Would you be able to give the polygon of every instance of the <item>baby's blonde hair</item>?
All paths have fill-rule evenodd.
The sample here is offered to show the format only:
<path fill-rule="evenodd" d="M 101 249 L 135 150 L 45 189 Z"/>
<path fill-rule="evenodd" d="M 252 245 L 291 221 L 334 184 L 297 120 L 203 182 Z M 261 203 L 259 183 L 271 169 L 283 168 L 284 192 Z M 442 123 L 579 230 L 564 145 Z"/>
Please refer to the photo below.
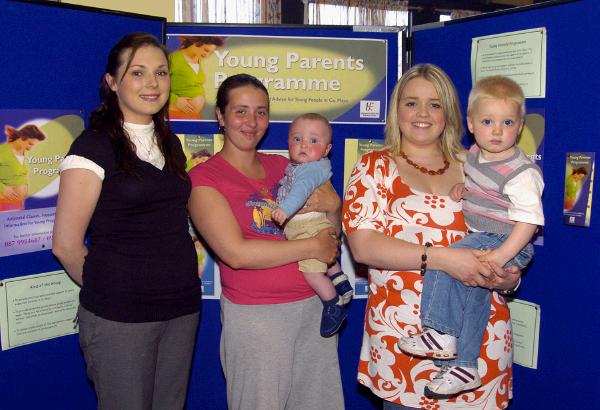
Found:
<path fill-rule="evenodd" d="M 475 104 L 481 99 L 496 99 L 512 101 L 518 105 L 520 117 L 524 118 L 526 110 L 525 105 L 525 98 L 522 88 L 513 80 L 504 76 L 490 76 L 479 80 L 472 89 L 469 95 L 468 100 L 467 115 L 470 116 L 475 108 Z"/>

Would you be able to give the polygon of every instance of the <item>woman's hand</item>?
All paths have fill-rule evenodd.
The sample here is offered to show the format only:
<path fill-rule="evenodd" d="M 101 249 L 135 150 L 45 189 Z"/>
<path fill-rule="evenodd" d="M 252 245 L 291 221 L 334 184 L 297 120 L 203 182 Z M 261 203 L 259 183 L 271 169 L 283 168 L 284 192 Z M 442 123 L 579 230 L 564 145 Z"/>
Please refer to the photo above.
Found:
<path fill-rule="evenodd" d="M 339 213 L 341 209 L 341 200 L 337 193 L 329 181 L 316 188 L 306 202 L 305 206 L 297 213 L 301 214 L 309 212 L 327 212 L 325 213 L 335 212 Z"/>
<path fill-rule="evenodd" d="M 316 241 L 315 258 L 329 265 L 335 262 L 338 253 L 340 242 L 337 238 L 335 229 L 332 227 L 321 230 L 314 238 Z"/>
<path fill-rule="evenodd" d="M 342 203 L 340 198 L 329 181 L 316 188 L 306 202 L 305 207 L 301 209 L 298 213 L 299 214 L 310 212 L 325 212 L 328 220 L 336 227 L 336 232 L 339 236 L 341 232 L 341 211 Z"/>
<path fill-rule="evenodd" d="M 455 279 L 467 286 L 474 287 L 494 288 L 494 271 L 482 260 L 489 251 L 483 251 L 460 248 L 431 248 L 428 252 L 433 263 L 430 262 L 430 270 L 434 264 L 436 269 L 443 270 Z"/>

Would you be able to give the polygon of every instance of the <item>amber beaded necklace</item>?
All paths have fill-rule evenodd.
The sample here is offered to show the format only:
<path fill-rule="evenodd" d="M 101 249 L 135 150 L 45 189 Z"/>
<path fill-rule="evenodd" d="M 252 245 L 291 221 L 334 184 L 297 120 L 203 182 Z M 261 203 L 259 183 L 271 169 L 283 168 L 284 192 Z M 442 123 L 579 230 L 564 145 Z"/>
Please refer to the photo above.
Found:
<path fill-rule="evenodd" d="M 444 166 L 437 170 L 431 170 L 425 167 L 419 165 L 414 162 L 408 158 L 406 154 L 401 150 L 400 150 L 399 154 L 407 163 L 420 171 L 425 174 L 432 175 L 440 175 L 444 174 L 449 167 L 450 164 L 445 155 L 443 155 Z"/>

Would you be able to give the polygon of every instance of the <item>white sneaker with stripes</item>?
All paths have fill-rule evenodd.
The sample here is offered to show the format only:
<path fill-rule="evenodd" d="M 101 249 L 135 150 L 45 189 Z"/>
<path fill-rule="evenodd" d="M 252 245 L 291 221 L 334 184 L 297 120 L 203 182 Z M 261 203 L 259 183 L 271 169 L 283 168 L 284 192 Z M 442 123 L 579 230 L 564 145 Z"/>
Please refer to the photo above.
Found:
<path fill-rule="evenodd" d="M 399 340 L 398 347 L 403 351 L 414 356 L 423 357 L 429 357 L 439 359 L 452 359 L 456 357 L 456 337 L 447 334 L 443 334 L 431 328 L 427 328 L 422 332 L 409 337 L 404 337 Z"/>
<path fill-rule="evenodd" d="M 472 390 L 482 385 L 482 383 L 476 368 L 471 368 L 455 366 L 443 366 L 431 382 L 426 385 L 424 392 L 426 397 L 436 399 L 446 399 L 465 391 Z"/>

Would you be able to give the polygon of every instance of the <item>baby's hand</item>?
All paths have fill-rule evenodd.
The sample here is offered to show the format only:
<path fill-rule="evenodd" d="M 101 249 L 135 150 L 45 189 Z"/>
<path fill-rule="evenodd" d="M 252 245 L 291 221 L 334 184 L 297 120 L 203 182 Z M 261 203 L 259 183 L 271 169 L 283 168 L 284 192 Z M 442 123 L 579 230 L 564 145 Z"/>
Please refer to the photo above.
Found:
<path fill-rule="evenodd" d="M 457 202 L 461 200 L 462 199 L 465 192 L 465 187 L 464 183 L 458 183 L 453 186 L 450 191 L 449 195 L 451 199 Z"/>
<path fill-rule="evenodd" d="M 286 213 L 282 209 L 278 207 L 273 210 L 271 214 L 272 219 L 280 225 L 281 225 L 285 222 L 288 217 Z"/>

